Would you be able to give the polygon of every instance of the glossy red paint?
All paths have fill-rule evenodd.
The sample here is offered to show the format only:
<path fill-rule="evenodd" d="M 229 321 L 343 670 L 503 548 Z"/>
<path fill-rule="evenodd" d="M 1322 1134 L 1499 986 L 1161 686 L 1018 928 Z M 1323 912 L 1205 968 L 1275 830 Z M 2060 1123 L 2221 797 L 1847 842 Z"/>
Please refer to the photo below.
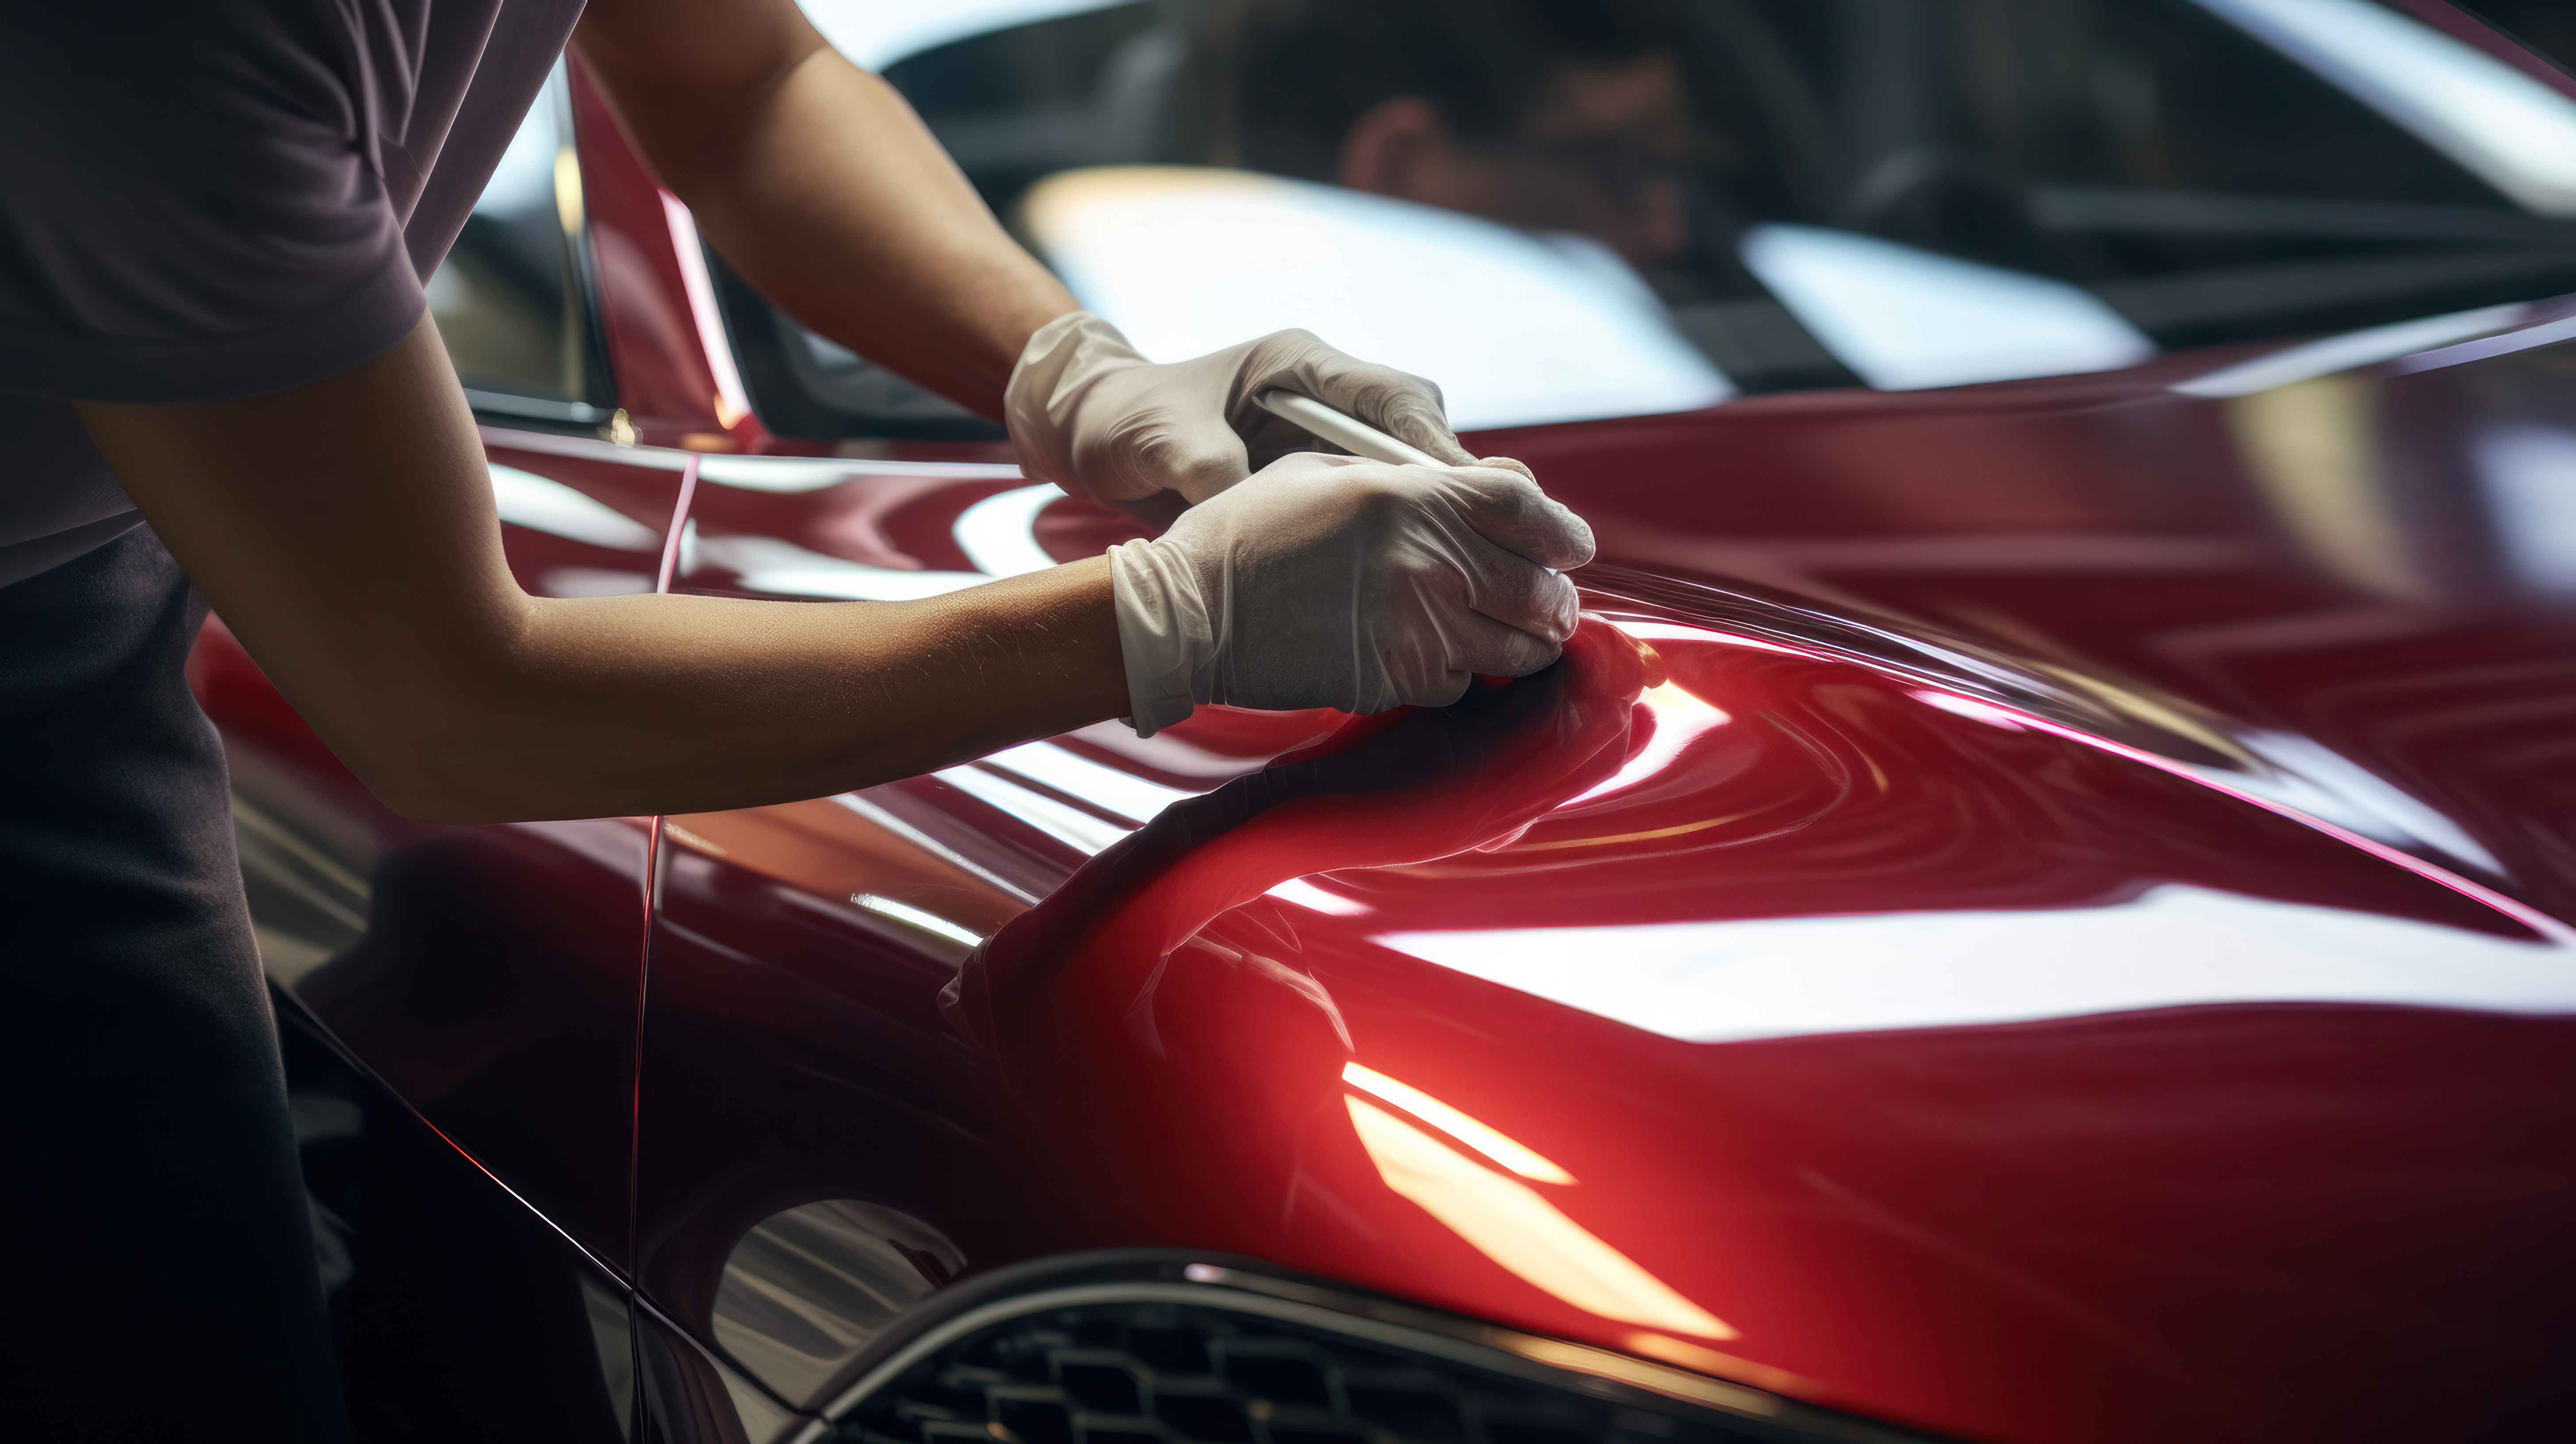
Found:
<path fill-rule="evenodd" d="M 719 899 L 776 856 L 733 817 L 688 819 L 696 876 L 666 899 L 666 937 L 687 928 L 691 991 L 656 996 L 673 1033 L 749 1022 L 764 1038 L 673 1060 L 648 1044 L 648 1076 L 700 1122 L 659 1136 L 670 1172 L 699 1178 L 712 1136 L 761 1120 L 760 1164 L 852 1132 L 800 1126 L 808 1107 L 705 1062 L 797 1051 L 800 1075 L 883 1096 L 905 1052 L 955 1056 L 960 1031 L 982 1040 L 1065 1176 L 1060 1207 L 1088 1241 L 1223 1248 L 1942 1430 L 1989 1438 L 2396 1437 L 2436 1410 L 2512 1437 L 2543 1427 L 2554 1388 L 2552 1297 L 2570 1262 L 2554 1231 L 2576 1183 L 2546 1140 L 2569 1134 L 2572 1039 L 2566 1020 L 2324 1003 L 2229 1003 L 1716 1044 L 1663 1037 L 1424 963 L 1374 940 L 1393 932 L 1876 913 L 2103 908 L 2174 884 L 2471 932 L 2554 953 L 2507 912 L 2223 793 L 2049 731 L 1954 714 L 1874 667 L 1717 639 L 1655 644 L 1677 687 L 1727 712 L 1644 781 L 1571 808 L 1558 804 L 1654 740 L 1626 715 L 1634 686 L 1580 653 L 1555 681 L 1501 693 L 1539 714 L 1421 715 L 1322 766 L 1274 769 L 1164 813 L 1002 930 L 941 1025 L 929 997 L 947 970 L 756 938 Z M 1447 1157 L 1462 1176 L 1411 1180 L 1446 1216 L 1395 1186 L 1408 1162 L 1362 1140 L 1340 1072 L 1351 1057 L 1497 1129 L 1582 1181 L 1564 1189 L 1515 1183 L 1396 1112 L 1397 1144 Z M 1573 1229 L 1602 1241 L 1722 1327 L 1692 1336 L 1648 1289 L 1611 1316 L 1545 1287 Z M 916 1201 L 964 1184 L 983 1202 L 1038 1185 L 950 1166 L 905 1145 L 842 1150 L 833 1187 Z M 944 909 L 965 890 L 862 859 L 807 859 L 810 913 L 845 885 Z M 913 1095 L 962 1133 L 1009 1113 L 984 1085 Z M 1336 917 L 1262 894 L 1303 875 L 1354 914 Z M 646 1210 L 674 1240 L 700 1233 L 656 1186 L 649 1141 Z M 1011 833 L 996 819 L 948 834 L 1003 867 Z M 759 980 L 765 963 L 800 975 L 803 1006 Z M 792 1192 L 735 1209 L 714 1239 Z M 1030 1247 L 979 1228 L 968 1250 Z M 1614 968 L 1619 957 L 1575 955 L 1565 969 Z"/>
<path fill-rule="evenodd" d="M 766 436 L 755 417 L 732 413 L 705 345 L 681 250 L 695 238 L 678 232 L 664 191 L 624 136 L 615 115 L 576 56 L 568 59 L 586 219 L 597 274 L 601 316 L 621 404 L 641 437 L 657 443 L 715 450 L 759 450 Z"/>
<path fill-rule="evenodd" d="M 1525 456 L 1594 524 L 1610 561 L 2007 654 L 2097 702 L 2096 726 L 2136 725 L 2153 717 L 2216 736 L 2306 739 L 2399 786 L 2449 818 L 2497 863 L 2484 874 L 2515 895 L 2563 916 L 2576 915 L 2576 878 L 2565 827 L 2576 797 L 2565 738 L 2573 734 L 2569 603 L 2516 587 L 2482 503 L 2471 450 L 2496 428 L 2530 424 L 2565 396 L 2567 363 L 2561 348 L 2415 375 L 2302 383 L 2348 405 L 2352 441 L 2378 454 L 2381 476 L 2348 479 L 2356 526 L 2384 523 L 2385 550 L 2360 556 L 2299 509 L 2296 478 L 2263 475 L 2261 445 L 2304 421 L 2279 415 L 2278 393 L 2219 403 L 2176 394 L 2150 376 L 2013 384 L 1936 397 L 1825 396 L 1745 403 L 1717 414 L 1478 439 Z"/>
<path fill-rule="evenodd" d="M 1663 1039 L 1431 969 L 1370 941 L 1392 930 L 1789 916 L 1867 907 L 1876 910 L 2092 907 L 2177 881 L 2511 934 L 2511 922 L 2294 825 L 2053 736 L 1951 717 L 1855 667 L 1717 644 L 1671 649 L 1678 684 L 1733 714 L 1648 783 L 1543 818 L 1498 851 L 1460 850 L 1519 810 L 1438 839 L 1407 835 L 1512 799 L 1545 807 L 1564 794 L 1525 767 L 1477 766 L 1426 783 L 1423 756 L 1475 756 L 1482 716 L 1423 718 L 1343 758 L 1355 773 L 1304 793 L 1278 769 L 1224 807 L 1176 806 L 1005 932 L 965 976 L 997 998 L 996 1052 L 1073 1167 L 1091 1167 L 1108 1235 L 1246 1251 L 1542 1330 L 1675 1359 L 1851 1407 L 1987 1438 L 2280 1437 L 2312 1430 L 2370 1435 L 2434 1402 L 2379 1377 L 2423 1361 L 2426 1336 L 2476 1335 L 2481 1372 L 2537 1385 L 2550 1367 L 2529 1345 L 2551 1306 L 2516 1276 L 2569 1191 L 2527 1149 L 2570 1124 L 2566 1024 L 2269 1004 L 1718 1045 Z M 1340 1074 L 1351 1056 L 1493 1126 L 1582 1181 L 1559 1189 L 1513 1183 L 1477 1160 L 1396 1200 L 1409 1159 L 1355 1133 Z M 1550 1271 L 1572 1224 L 1606 1241 L 1721 1323 L 1692 1335 L 1646 1292 L 1585 1309 Z M 1320 871 L 1367 912 L 1340 919 L 1259 897 L 1274 882 Z M 2427 1239 L 2423 1225 L 2449 1210 L 2522 1229 Z M 1540 750 L 1553 762 L 1585 757 L 1580 722 L 1559 716 Z M 2386 1054 L 2440 1058 L 2442 1102 Z M 2527 1163 L 2496 1172 L 2442 1166 L 2463 1154 Z M 1550 967 L 1618 968 L 1621 958 L 1566 953 Z M 2270 858 L 2259 884 L 2241 871 L 2246 854 Z"/>
<path fill-rule="evenodd" d="M 647 1293 L 666 1374 L 695 1377 L 726 1344 L 725 1271 L 749 1229 L 815 1199 L 866 1199 L 935 1226 L 976 1270 L 1099 1243 L 1217 1247 L 1939 1431 L 2000 1440 L 2542 1438 L 2564 1433 L 2576 1201 L 2576 1031 L 2566 1004 L 2522 1006 L 2459 979 L 2565 968 L 2576 882 L 2576 606 L 2517 574 L 2477 458 L 2499 428 L 2559 425 L 2576 395 L 2576 346 L 2411 373 L 2402 364 L 2222 401 L 2171 389 L 2233 357 L 2176 354 L 2127 372 L 1934 392 L 1753 397 L 1705 413 L 1487 434 L 1595 523 L 1605 561 L 1581 576 L 1599 613 L 1558 672 L 1333 738 L 1339 717 L 1208 712 L 1150 742 L 1111 729 L 846 797 L 668 820 L 654 902 L 640 1075 L 631 1052 L 645 833 L 627 819 L 502 829 L 420 829 L 374 805 L 212 625 L 195 670 L 249 807 L 373 892 L 366 932 L 280 981 L 419 1108 Z M 972 566 L 958 518 L 1018 479 L 897 447 L 904 460 L 705 476 L 674 586 L 740 595 L 857 594 Z M 623 401 L 656 438 L 713 427 L 712 384 L 656 194 L 583 99 L 585 182 Z M 492 431 L 493 457 L 632 523 L 505 528 L 514 570 L 531 592 L 651 590 L 681 470 L 678 452 Z M 2307 979 L 2236 989 L 2184 946 L 2123 973 L 2123 936 L 2209 940 L 2213 918 L 2312 948 Z M 1814 1000 L 1725 991 L 1711 958 L 1805 959 L 1869 981 Z M 1028 536 L 1061 560 L 1129 535 L 1115 515 L 1058 500 Z M 2368 467 L 2300 470 L 2319 436 Z M 625 1193 L 629 1087 L 641 1101 L 632 1198 Z M 821 1396 L 746 1365 L 791 1410 Z M 1958 984 L 1905 993 L 1914 955 Z M 670 1385 L 674 1419 L 719 1387 Z"/>

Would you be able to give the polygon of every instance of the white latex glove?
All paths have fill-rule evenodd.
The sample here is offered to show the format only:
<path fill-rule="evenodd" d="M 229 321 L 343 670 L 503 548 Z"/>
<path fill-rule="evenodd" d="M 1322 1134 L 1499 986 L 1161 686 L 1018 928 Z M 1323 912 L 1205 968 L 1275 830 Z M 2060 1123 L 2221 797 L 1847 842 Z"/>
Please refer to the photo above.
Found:
<path fill-rule="evenodd" d="M 1349 357 L 1302 330 L 1283 331 L 1192 360 L 1161 365 L 1147 362 L 1113 326 L 1088 312 L 1073 312 L 1033 333 L 1005 390 L 1005 416 L 1025 474 L 1160 523 L 1244 479 L 1252 470 L 1290 452 L 1320 449 L 1317 438 L 1256 405 L 1254 395 L 1282 386 L 1337 408 L 1454 465 L 1478 465 L 1447 425 L 1439 388 L 1427 380 Z"/>
<path fill-rule="evenodd" d="M 1148 736 L 1206 702 L 1278 710 L 1324 707 L 1369 714 L 1402 705 L 1447 705 L 1463 694 L 1475 674 L 1522 676 L 1551 664 L 1578 621 L 1573 584 L 1547 569 L 1580 567 L 1594 551 L 1590 528 L 1520 472 L 1488 467 L 1393 466 L 1345 456 L 1302 453 L 1289 456 L 1182 514 L 1165 535 L 1112 548 L 1115 604 L 1135 728 Z"/>

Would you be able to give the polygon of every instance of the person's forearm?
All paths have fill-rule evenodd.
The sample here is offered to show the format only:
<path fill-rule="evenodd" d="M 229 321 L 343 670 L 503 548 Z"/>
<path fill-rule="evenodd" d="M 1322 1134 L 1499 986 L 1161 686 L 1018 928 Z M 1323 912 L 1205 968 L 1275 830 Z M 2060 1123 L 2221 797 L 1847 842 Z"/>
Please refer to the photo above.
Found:
<path fill-rule="evenodd" d="M 82 404 L 80 414 L 132 499 L 290 703 L 384 801 L 414 816 L 451 822 L 648 813 L 774 803 L 892 779 L 1128 711 L 1108 567 L 1098 558 L 914 603 L 797 603 L 649 595 L 580 600 L 527 597 L 508 571 L 482 449 L 432 320 L 389 351 L 341 376 L 274 396 L 196 405 Z"/>
<path fill-rule="evenodd" d="M 815 330 L 985 415 L 999 416 L 1003 388 L 1030 333 L 1078 304 L 1050 274 L 1009 237 L 898 93 L 830 50 L 785 0 L 724 0 L 713 5 L 675 6 L 663 0 L 619 0 L 591 7 L 578 46 L 656 173 L 690 206 L 706 236 L 766 297 Z M 728 28 L 720 41 L 705 41 L 701 30 Z"/>
<path fill-rule="evenodd" d="M 921 602 L 794 604 L 678 595 L 526 601 L 512 641 L 445 678 L 297 700 L 382 798 L 410 815 L 449 823 L 714 810 L 824 795 L 913 775 L 1124 713 L 1128 707 L 1105 562 L 1094 559 Z"/>

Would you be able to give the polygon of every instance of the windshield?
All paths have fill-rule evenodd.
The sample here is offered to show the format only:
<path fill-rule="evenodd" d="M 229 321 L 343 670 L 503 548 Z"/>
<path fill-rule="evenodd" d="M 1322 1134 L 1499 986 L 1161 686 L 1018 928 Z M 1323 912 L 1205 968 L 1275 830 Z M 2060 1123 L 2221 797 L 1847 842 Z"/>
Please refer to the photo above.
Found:
<path fill-rule="evenodd" d="M 1683 409 L 1754 391 L 1860 385 L 1899 389 L 2109 369 L 2177 348 L 2311 336 L 2576 291 L 2576 84 L 2539 80 L 2498 58 L 2511 43 L 2458 13 L 2357 0 L 1165 0 L 1105 6 L 1056 0 L 806 0 L 821 29 L 904 91 L 990 203 L 1081 297 L 1157 355 L 1185 354 L 1287 324 L 1442 380 L 1465 427 Z M 790 371 L 856 434 L 958 424 L 862 359 L 767 316 Z M 2541 44 L 2566 25 L 2556 5 L 2481 7 Z"/>

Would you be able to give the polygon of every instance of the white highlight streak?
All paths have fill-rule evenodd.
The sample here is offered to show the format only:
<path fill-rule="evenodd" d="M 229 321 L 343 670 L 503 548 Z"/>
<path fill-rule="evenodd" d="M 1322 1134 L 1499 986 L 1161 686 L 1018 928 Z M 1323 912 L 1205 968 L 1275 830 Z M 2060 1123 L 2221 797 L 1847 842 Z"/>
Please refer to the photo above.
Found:
<path fill-rule="evenodd" d="M 1000 773 L 971 764 L 940 771 L 932 775 L 1020 820 L 1043 833 L 1087 855 L 1100 853 L 1133 830 L 1104 820 L 1017 783 Z"/>
<path fill-rule="evenodd" d="M 2360 100 L 2539 215 L 2576 216 L 2576 101 L 2526 73 L 2419 21 L 2363 0 L 2196 0 L 2212 11 Z"/>
<path fill-rule="evenodd" d="M 1455 1108 L 1411 1086 L 1353 1061 L 1345 1064 L 1342 1081 L 1410 1113 L 1523 1178 L 1569 1187 L 1577 1181 L 1563 1168 L 1515 1140 Z"/>
<path fill-rule="evenodd" d="M 1376 941 L 1419 958 L 1664 1036 L 1698 1042 L 2026 1021 L 2204 1004 L 2260 1002 L 2373 1003 L 2538 1014 L 2576 1012 L 2576 950 L 2369 913 L 2267 900 L 2176 884 L 2153 889 L 2132 904 L 2104 908 L 1908 913 L 1567 928 L 1391 933 Z"/>
<path fill-rule="evenodd" d="M 1065 493 L 1053 484 L 1039 484 L 996 494 L 973 503 L 958 516 L 951 529 L 955 540 L 977 570 L 991 577 L 1008 577 L 1046 570 L 1058 564 L 1034 537 L 1034 525 L 1040 512 L 1050 503 L 1063 498 Z"/>
<path fill-rule="evenodd" d="M 849 898 L 853 904 L 938 936 L 945 937 L 971 947 L 979 946 L 984 940 L 982 936 L 951 921 L 908 904 L 873 894 L 853 893 Z"/>
<path fill-rule="evenodd" d="M 721 566 L 736 573 L 746 589 L 790 596 L 808 596 L 857 600 L 913 600 L 940 595 L 991 580 L 978 572 L 914 571 L 877 567 L 816 552 L 776 538 L 745 534 L 702 537 L 695 548 L 701 565 Z"/>
<path fill-rule="evenodd" d="M 1268 889 L 1266 895 L 1316 912 L 1334 916 L 1362 916 L 1372 911 L 1370 906 L 1355 899 L 1345 898 L 1328 892 L 1301 878 L 1284 881 Z"/>
<path fill-rule="evenodd" d="M 2357 331 L 2291 347 L 2174 384 L 2170 389 L 2181 394 L 2215 398 L 2240 396 L 2367 365 L 2371 365 L 2503 330 L 2515 324 L 2529 308 L 2516 303 L 2430 317 Z"/>
<path fill-rule="evenodd" d="M 983 759 L 984 763 L 1043 784 L 1132 821 L 1139 826 L 1157 816 L 1166 807 L 1195 795 L 1109 767 L 1049 742 L 1035 742 L 1006 749 Z"/>
<path fill-rule="evenodd" d="M 662 533 L 563 483 L 509 466 L 495 464 L 488 466 L 498 516 L 504 522 L 591 545 L 624 551 L 657 552 L 662 544 Z"/>

